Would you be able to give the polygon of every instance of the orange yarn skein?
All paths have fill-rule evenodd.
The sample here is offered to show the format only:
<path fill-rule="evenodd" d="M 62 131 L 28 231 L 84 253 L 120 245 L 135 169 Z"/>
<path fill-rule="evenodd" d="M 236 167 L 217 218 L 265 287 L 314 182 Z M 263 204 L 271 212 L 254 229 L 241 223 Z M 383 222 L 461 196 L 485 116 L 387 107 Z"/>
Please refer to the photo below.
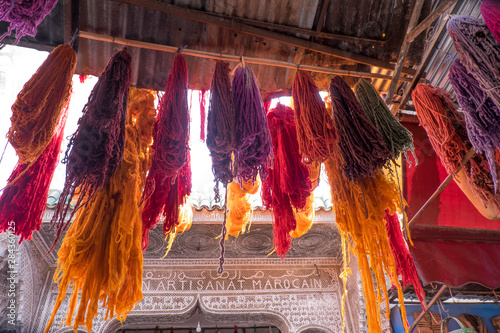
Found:
<path fill-rule="evenodd" d="M 20 164 L 35 162 L 43 152 L 49 143 L 53 135 L 62 110 L 68 102 L 71 94 L 72 80 L 77 61 L 77 55 L 70 45 L 63 44 L 55 48 L 49 55 L 36 72 L 25 84 L 12 107 L 11 126 L 7 135 L 8 140 L 16 151 Z"/>

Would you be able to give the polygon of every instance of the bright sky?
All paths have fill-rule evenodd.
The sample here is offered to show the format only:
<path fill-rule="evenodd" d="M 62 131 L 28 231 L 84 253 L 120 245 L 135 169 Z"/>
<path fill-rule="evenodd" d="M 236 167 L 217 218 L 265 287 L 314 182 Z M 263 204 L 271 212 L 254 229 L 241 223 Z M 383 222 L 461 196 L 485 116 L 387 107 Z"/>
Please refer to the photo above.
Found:
<path fill-rule="evenodd" d="M 10 127 L 11 107 L 26 81 L 31 77 L 46 58 L 48 53 L 31 49 L 6 45 L 0 52 L 0 148 L 2 152 L 7 142 L 6 135 Z M 193 195 L 212 199 L 214 186 L 210 155 L 206 144 L 200 140 L 199 91 L 189 91 L 188 99 L 191 106 L 191 138 L 190 142 L 192 162 Z M 73 79 L 73 94 L 71 98 L 67 123 L 65 129 L 65 140 L 62 145 L 62 152 L 59 158 L 63 157 L 68 142 L 67 138 L 76 131 L 78 119 L 80 118 L 84 106 L 92 89 L 97 82 L 97 78 L 91 76 L 86 79 L 84 83 L 80 83 L 79 77 L 75 75 Z M 0 189 L 6 185 L 8 177 L 17 163 L 17 157 L 13 148 L 8 144 L 3 159 L 0 165 Z M 62 190 L 64 185 L 65 173 L 65 165 L 60 163 L 56 171 L 50 188 Z M 316 197 L 330 198 L 329 188 L 323 172 L 321 186 L 315 190 Z M 290 97 L 283 97 L 279 101 L 286 105 L 290 105 Z M 278 99 L 274 99 L 271 106 L 273 107 L 278 103 Z"/>

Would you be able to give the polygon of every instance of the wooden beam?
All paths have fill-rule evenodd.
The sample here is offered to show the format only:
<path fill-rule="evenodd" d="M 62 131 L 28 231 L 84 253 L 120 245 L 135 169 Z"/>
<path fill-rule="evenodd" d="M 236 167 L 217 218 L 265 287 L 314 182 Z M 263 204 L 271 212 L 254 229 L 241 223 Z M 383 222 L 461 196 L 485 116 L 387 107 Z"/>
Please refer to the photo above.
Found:
<path fill-rule="evenodd" d="M 269 59 L 249 57 L 244 57 L 245 63 L 264 65 L 285 68 L 298 69 L 307 71 L 341 75 L 348 76 L 373 78 L 390 80 L 391 76 L 376 73 L 346 70 L 308 65 L 298 65 L 293 63 L 282 61 Z M 178 53 L 178 47 L 169 46 L 132 40 L 97 34 L 84 31 L 80 31 L 79 37 L 94 40 L 118 44 L 128 46 L 154 50 L 172 53 Z M 204 58 L 226 60 L 226 61 L 239 62 L 241 61 L 241 57 L 236 55 L 226 55 L 218 53 L 196 50 L 184 49 L 181 54 Z M 402 81 L 410 82 L 411 78 L 401 78 Z"/>
<path fill-rule="evenodd" d="M 324 25 L 326 17 L 328 6 L 330 2 L 330 0 L 324 0 L 322 6 L 321 10 L 319 14 L 318 20 L 315 31 L 319 33 L 322 29 Z"/>
<path fill-rule="evenodd" d="M 428 16 L 417 26 L 406 35 L 405 41 L 411 42 L 421 33 L 426 29 L 438 18 L 452 6 L 456 4 L 458 0 L 446 0 L 442 3 Z"/>
<path fill-rule="evenodd" d="M 444 292 L 447 287 L 448 286 L 444 284 L 434 296 L 431 300 L 415 320 L 410 327 L 409 330 L 410 333 L 414 330 L 420 321 L 423 317 L 430 309 L 439 298 L 443 292 Z"/>
<path fill-rule="evenodd" d="M 338 49 L 328 46 L 277 32 L 271 31 L 221 17 L 212 15 L 205 12 L 181 7 L 153 0 L 116 0 L 121 2 L 138 6 L 189 19 L 210 24 L 247 34 L 268 39 L 309 50 L 359 63 L 380 67 L 385 69 L 394 70 L 394 65 L 384 61 L 354 53 Z M 401 67 L 399 71 L 409 75 L 413 75 L 415 70 Z"/>
<path fill-rule="evenodd" d="M 441 21 L 439 27 L 435 29 L 434 34 L 431 41 L 428 45 L 422 57 L 422 59 L 411 82 L 405 89 L 405 91 L 398 107 L 401 108 L 405 108 L 410 98 L 411 93 L 416 86 L 419 82 L 423 75 L 425 69 L 427 65 L 430 58 L 431 52 L 433 51 L 434 47 L 437 42 L 440 35 L 445 27 L 449 17 L 448 15 L 446 18 Z M 456 5 L 456 2 L 449 7 L 448 13 L 452 13 Z M 393 114 L 397 112 L 397 108 L 393 110 Z"/>
<path fill-rule="evenodd" d="M 411 43 L 404 40 L 401 48 L 393 75 L 393 80 L 392 80 L 388 90 L 386 100 L 386 104 L 391 104 L 393 99 L 394 94 L 397 87 L 400 75 L 404 66 L 404 62 L 409 49 Z M 416 25 L 422 9 L 425 0 L 416 0 L 409 23 L 407 29 L 407 33 L 411 31 Z"/>

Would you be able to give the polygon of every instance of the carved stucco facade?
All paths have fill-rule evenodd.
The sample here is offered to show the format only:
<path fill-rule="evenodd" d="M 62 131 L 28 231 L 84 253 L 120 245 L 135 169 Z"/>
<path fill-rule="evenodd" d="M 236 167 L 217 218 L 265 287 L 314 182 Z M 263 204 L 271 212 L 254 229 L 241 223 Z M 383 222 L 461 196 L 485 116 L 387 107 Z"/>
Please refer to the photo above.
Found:
<path fill-rule="evenodd" d="M 161 259 L 166 249 L 160 227 L 150 232 L 150 246 L 144 255 L 143 298 L 122 324 L 115 319 L 104 321 L 103 310 L 94 321 L 93 332 L 115 332 L 121 328 L 153 327 L 158 324 L 163 327 L 178 326 L 191 321 L 196 316 L 202 316 L 204 322 L 211 325 L 235 324 L 240 326 L 271 325 L 278 327 L 283 332 L 341 332 L 342 320 L 340 311 L 343 288 L 339 276 L 341 269 L 341 258 L 340 238 L 331 212 L 318 212 L 314 226 L 305 236 L 293 240 L 291 249 L 284 260 L 272 256 L 266 257 L 273 249 L 271 215 L 255 213 L 250 231 L 236 238 L 232 237 L 226 242 L 226 252 L 225 269 L 222 275 L 217 275 L 218 257 L 218 242 L 215 238 L 220 232 L 221 212 L 204 212 L 196 212 L 192 229 L 178 236 L 167 258 Z M 56 266 L 56 250 L 45 256 L 54 238 L 54 232 L 49 225 L 44 223 L 40 232 L 34 233 L 33 240 L 24 242 L 18 248 L 19 267 L 17 289 L 17 307 L 18 332 L 43 332 L 50 316 L 58 291 L 53 276 Z M 366 332 L 366 321 L 358 272 L 353 261 L 353 273 L 347 282 L 348 298 L 346 306 L 346 332 Z M 64 318 L 68 297 L 56 316 L 51 332 L 72 332 L 71 328 L 60 325 Z M 43 220 L 50 220 L 52 212 L 48 210 Z M 1 250 L 5 248 L 6 238 L 3 233 Z M 0 320 L 0 328 L 11 327 Z M 387 320 L 384 331 L 390 330 Z M 6 283 L 3 278 L 0 287 Z"/>

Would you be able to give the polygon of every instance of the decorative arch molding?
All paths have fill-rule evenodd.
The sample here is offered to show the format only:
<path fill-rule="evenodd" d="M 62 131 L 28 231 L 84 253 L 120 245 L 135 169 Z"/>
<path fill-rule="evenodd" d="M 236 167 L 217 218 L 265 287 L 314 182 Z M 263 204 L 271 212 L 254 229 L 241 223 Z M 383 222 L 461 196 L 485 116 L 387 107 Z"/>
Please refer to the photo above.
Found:
<path fill-rule="evenodd" d="M 329 333 L 333 332 L 331 328 L 320 325 L 308 325 L 304 327 L 301 327 L 298 333 Z"/>

